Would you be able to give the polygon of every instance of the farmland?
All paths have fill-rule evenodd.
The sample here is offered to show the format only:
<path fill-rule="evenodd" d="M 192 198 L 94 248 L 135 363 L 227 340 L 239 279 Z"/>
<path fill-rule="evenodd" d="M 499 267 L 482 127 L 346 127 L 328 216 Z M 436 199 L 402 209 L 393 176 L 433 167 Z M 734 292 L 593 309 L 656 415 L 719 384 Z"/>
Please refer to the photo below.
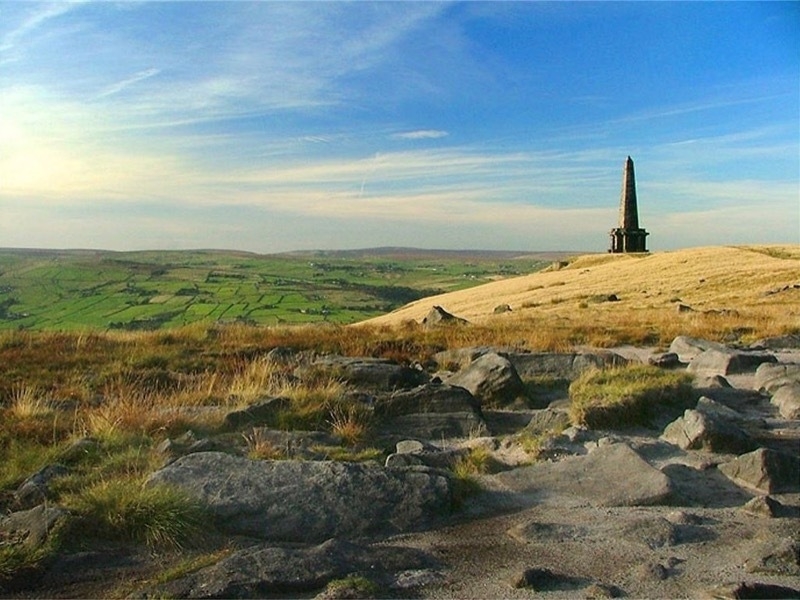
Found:
<path fill-rule="evenodd" d="M 38 250 L 0 249 L 0 329 L 69 330 L 148 330 L 181 326 L 197 322 L 219 323 L 234 322 L 263 325 L 327 322 L 345 324 L 380 315 L 427 295 L 463 289 L 502 278 L 535 272 L 564 254 L 517 254 L 509 252 L 443 252 L 394 249 L 342 252 L 313 252 L 267 255 L 212 250 L 120 252 L 84 250 Z"/>

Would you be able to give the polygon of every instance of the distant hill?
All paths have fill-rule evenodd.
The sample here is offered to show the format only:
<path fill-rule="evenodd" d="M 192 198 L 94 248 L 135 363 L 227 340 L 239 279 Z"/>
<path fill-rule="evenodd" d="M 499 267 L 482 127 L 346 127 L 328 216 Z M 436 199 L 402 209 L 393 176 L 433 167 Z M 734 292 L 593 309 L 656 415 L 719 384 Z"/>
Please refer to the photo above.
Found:
<path fill-rule="evenodd" d="M 388 248 L 347 251 L 318 251 L 265 255 L 236 251 L 211 250 L 119 252 L 95 250 L 0 249 L 0 329 L 91 330 L 117 329 L 128 330 L 162 329 L 200 322 L 212 324 L 236 322 L 257 325 L 312 323 L 323 321 L 346 324 L 383 314 L 416 299 L 535 271 L 547 266 L 561 254 L 471 251 L 447 251 Z"/>
<path fill-rule="evenodd" d="M 714 247 L 697 248 L 640 255 L 628 254 L 599 254 L 582 256 L 536 273 L 418 300 L 388 314 L 369 320 L 369 324 L 397 324 L 410 320 L 420 321 L 436 304 L 456 315 L 478 323 L 498 323 L 506 319 L 581 318 L 580 308 L 592 307 L 595 319 L 605 311 L 639 316 L 647 311 L 674 314 L 679 304 L 698 314 L 729 311 L 749 311 L 755 315 L 762 308 L 784 308 L 785 318 L 794 319 L 800 331 L 800 245 L 786 246 Z M 508 304 L 512 312 L 494 315 L 494 308 Z"/>

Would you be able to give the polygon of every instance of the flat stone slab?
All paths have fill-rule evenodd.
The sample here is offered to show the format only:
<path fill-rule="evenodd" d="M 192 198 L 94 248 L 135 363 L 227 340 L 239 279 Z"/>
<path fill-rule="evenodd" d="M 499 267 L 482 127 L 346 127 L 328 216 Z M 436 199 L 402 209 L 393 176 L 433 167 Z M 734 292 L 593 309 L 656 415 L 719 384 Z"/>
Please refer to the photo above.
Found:
<path fill-rule="evenodd" d="M 264 598 L 311 597 L 310 593 L 322 589 L 331 580 L 343 578 L 356 572 L 368 573 L 371 578 L 384 582 L 394 580 L 399 573 L 429 568 L 435 562 L 422 551 L 408 548 L 363 546 L 341 540 L 331 539 L 317 546 L 305 547 L 284 547 L 272 545 L 260 545 L 240 550 L 216 564 L 167 583 L 142 590 L 132 597 L 152 598 L 157 597 L 184 598 Z"/>
<path fill-rule="evenodd" d="M 511 492 L 530 493 L 540 492 L 547 494 L 577 496 L 596 506 L 634 506 L 667 504 L 673 493 L 670 479 L 660 471 L 652 467 L 625 443 L 600 447 L 587 455 L 568 458 L 553 463 L 540 463 L 498 474 L 495 479 Z"/>
<path fill-rule="evenodd" d="M 316 543 L 334 537 L 353 539 L 426 529 L 449 514 L 452 500 L 449 479 L 437 471 L 424 467 L 390 469 L 356 463 L 293 460 L 273 461 L 256 461 L 217 452 L 205 452 L 185 456 L 151 475 L 147 485 L 164 484 L 177 486 L 206 504 L 222 530 L 272 541 Z"/>

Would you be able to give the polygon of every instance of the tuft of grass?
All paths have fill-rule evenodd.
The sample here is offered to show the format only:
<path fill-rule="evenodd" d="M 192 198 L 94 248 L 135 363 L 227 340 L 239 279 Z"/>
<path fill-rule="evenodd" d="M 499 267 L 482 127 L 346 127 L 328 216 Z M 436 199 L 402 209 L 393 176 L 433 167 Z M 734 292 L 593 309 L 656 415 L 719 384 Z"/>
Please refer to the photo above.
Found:
<path fill-rule="evenodd" d="M 142 543 L 153 549 L 180 548 L 186 543 L 195 540 L 208 526 L 208 516 L 201 504 L 178 489 L 166 486 L 144 487 L 140 479 L 118 479 L 103 481 L 79 492 L 71 498 L 67 498 L 65 503 L 77 516 L 78 525 L 72 535 L 80 537 L 81 533 L 88 537 L 130 543 Z"/>
<path fill-rule="evenodd" d="M 330 416 L 328 422 L 333 433 L 341 438 L 345 445 L 355 447 L 367 438 L 370 428 L 370 421 L 371 415 L 367 409 L 354 404 L 347 406 L 338 405 L 333 407 L 330 412 Z"/>
<path fill-rule="evenodd" d="M 370 599 L 379 597 L 380 591 L 380 587 L 373 581 L 363 576 L 352 574 L 340 579 L 333 580 L 328 583 L 321 597 L 332 600 L 335 599 Z"/>
<path fill-rule="evenodd" d="M 693 399 L 692 376 L 684 372 L 675 372 L 645 365 L 627 365 L 622 367 L 587 371 L 571 384 L 569 390 L 571 402 L 569 413 L 572 425 L 603 429 L 610 429 L 649 425 L 651 420 L 667 407 L 688 406 Z"/>
<path fill-rule="evenodd" d="M 253 460 L 278 460 L 287 458 L 285 451 L 277 447 L 265 437 L 263 430 L 258 428 L 253 428 L 251 432 L 242 434 L 247 448 L 247 457 Z"/>
<path fill-rule="evenodd" d="M 49 416 L 55 411 L 55 407 L 52 402 L 42 395 L 40 391 L 33 385 L 20 383 L 13 386 L 11 395 L 11 399 L 8 409 L 8 413 L 12 416 L 18 419 L 24 419 L 36 417 Z"/>
<path fill-rule="evenodd" d="M 493 463 L 493 459 L 489 450 L 483 446 L 476 446 L 470 449 L 468 453 L 457 460 L 453 467 L 453 471 L 457 478 L 465 478 L 486 473 L 491 470 Z"/>

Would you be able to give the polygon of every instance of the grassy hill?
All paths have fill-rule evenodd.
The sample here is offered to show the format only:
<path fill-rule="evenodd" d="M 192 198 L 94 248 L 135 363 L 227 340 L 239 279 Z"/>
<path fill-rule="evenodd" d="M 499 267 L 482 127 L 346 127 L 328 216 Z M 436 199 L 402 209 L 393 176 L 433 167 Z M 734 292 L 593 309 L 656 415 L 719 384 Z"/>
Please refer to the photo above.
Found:
<path fill-rule="evenodd" d="M 241 322 L 257 325 L 297 324 L 324 321 L 350 323 L 382 314 L 424 296 L 463 288 L 540 269 L 557 256 L 496 252 L 443 252 L 393 248 L 344 252 L 312 252 L 272 255 L 217 251 L 182 251 L 114 252 L 98 251 L 0 250 L 0 329 L 31 328 L 41 330 L 147 330 L 176 327 L 194 323 Z"/>
<path fill-rule="evenodd" d="M 564 342 L 602 344 L 606 336 L 608 343 L 635 342 L 664 341 L 672 334 L 691 333 L 713 337 L 755 337 L 800 330 L 800 246 L 709 247 L 640 255 L 593 255 L 581 257 L 545 271 L 419 300 L 389 314 L 369 320 L 366 324 L 377 326 L 393 326 L 422 319 L 435 304 L 513 343 L 516 338 L 531 346 L 553 346 L 540 338 L 561 331 L 570 331 Z M 513 310 L 495 315 L 494 308 L 507 303 Z"/>

